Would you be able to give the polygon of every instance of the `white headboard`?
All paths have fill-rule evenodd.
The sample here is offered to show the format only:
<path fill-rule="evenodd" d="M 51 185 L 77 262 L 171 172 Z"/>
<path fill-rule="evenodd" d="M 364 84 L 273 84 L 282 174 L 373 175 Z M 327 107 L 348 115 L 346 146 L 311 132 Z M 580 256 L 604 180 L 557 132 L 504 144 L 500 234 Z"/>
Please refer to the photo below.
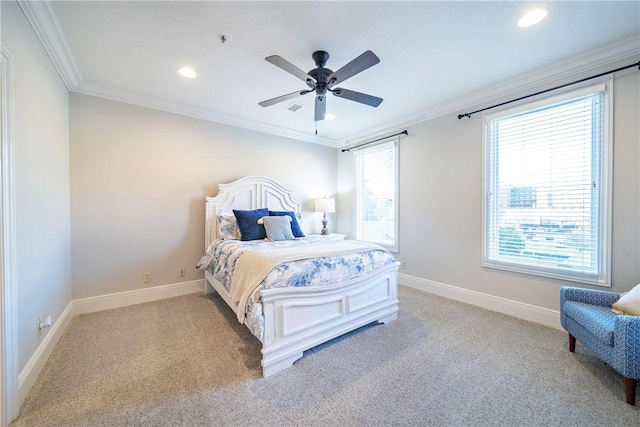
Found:
<path fill-rule="evenodd" d="M 247 176 L 231 183 L 219 184 L 219 193 L 214 197 L 206 197 L 205 224 L 205 250 L 218 236 L 217 216 L 223 213 L 232 214 L 232 209 L 249 210 L 261 208 L 268 208 L 274 211 L 293 211 L 300 219 L 300 203 L 293 198 L 292 192 L 270 178 L 258 176 Z"/>

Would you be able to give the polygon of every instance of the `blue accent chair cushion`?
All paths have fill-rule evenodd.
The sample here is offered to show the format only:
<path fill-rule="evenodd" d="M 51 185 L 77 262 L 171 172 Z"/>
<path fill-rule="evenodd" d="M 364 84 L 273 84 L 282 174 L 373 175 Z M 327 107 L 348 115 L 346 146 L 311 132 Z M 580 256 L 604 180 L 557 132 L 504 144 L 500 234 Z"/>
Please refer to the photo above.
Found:
<path fill-rule="evenodd" d="M 611 346 L 614 346 L 614 334 L 616 314 L 612 312 L 609 307 L 598 306 L 574 301 L 565 301 L 564 308 L 566 315 L 572 318 L 596 337 Z"/>
<path fill-rule="evenodd" d="M 586 346 L 602 360 L 623 376 L 625 380 L 625 391 L 627 404 L 635 405 L 637 381 L 640 377 L 640 316 L 614 314 L 611 310 L 612 306 L 620 297 L 619 293 L 607 291 L 570 287 L 565 287 L 560 288 L 560 307 L 561 323 L 563 327 L 569 334 L 570 351 L 574 353 L 576 340 Z"/>

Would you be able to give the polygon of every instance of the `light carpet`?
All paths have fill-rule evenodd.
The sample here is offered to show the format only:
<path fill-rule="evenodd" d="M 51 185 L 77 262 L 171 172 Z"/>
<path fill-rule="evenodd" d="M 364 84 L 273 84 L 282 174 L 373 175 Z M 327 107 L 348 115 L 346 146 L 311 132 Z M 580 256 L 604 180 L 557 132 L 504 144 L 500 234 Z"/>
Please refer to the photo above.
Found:
<path fill-rule="evenodd" d="M 640 426 L 640 410 L 625 403 L 622 378 L 579 343 L 574 354 L 569 353 L 566 334 L 561 331 L 400 286 L 400 317 L 390 324 L 365 327 L 307 352 L 294 366 L 267 379 L 260 378 L 260 343 L 241 325 L 219 296 L 195 294 L 74 317 L 51 355 L 12 426 L 324 426 L 386 426 L 391 425 L 448 426 Z"/>

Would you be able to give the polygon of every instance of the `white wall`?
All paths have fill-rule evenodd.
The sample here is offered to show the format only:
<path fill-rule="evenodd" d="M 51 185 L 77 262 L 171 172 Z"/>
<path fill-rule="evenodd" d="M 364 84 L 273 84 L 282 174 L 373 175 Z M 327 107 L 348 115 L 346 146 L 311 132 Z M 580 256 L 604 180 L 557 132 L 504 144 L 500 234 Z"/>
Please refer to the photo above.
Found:
<path fill-rule="evenodd" d="M 70 214 L 69 173 L 69 117 L 68 108 L 69 94 L 48 57 L 17 4 L 3 1 L 1 5 L 2 17 L 2 44 L 13 57 L 15 194 L 17 253 L 18 311 L 18 354 L 19 370 L 23 369 L 38 347 L 37 328 L 37 318 L 51 313 L 54 323 L 71 300 Z M 44 329 L 41 340 L 49 330 Z"/>
<path fill-rule="evenodd" d="M 71 192 L 73 295 L 76 299 L 181 282 L 203 278 L 203 272 L 194 268 L 204 251 L 204 197 L 217 195 L 217 184 L 233 181 L 247 175 L 259 175 L 271 177 L 293 191 L 297 199 L 304 204 L 302 225 L 304 232 L 320 232 L 321 214 L 313 213 L 312 198 L 333 194 L 337 182 L 335 148 L 296 141 L 220 124 L 73 93 L 70 104 L 71 136 Z M 153 282 L 143 283 L 143 272 L 152 272 Z M 186 268 L 186 278 L 179 278 L 180 267 Z"/>
<path fill-rule="evenodd" d="M 559 286 L 573 283 L 508 272 L 481 267 L 482 245 L 482 115 L 478 114 L 469 119 L 458 120 L 456 114 L 450 114 L 408 128 L 409 136 L 400 139 L 400 227 L 398 259 L 407 262 L 406 270 L 400 272 L 416 278 L 440 283 L 553 310 L 559 310 Z M 636 69 L 630 69 L 616 74 L 615 83 L 613 205 L 613 229 L 612 290 L 627 291 L 640 281 L 639 259 L 640 233 L 638 221 L 640 214 L 639 160 L 640 132 L 639 122 L 640 74 Z M 338 153 L 339 232 L 353 234 L 353 210 L 354 181 L 353 156 L 348 153 Z M 630 60 L 605 68 L 601 72 L 634 62 Z M 513 98 L 538 90 L 534 88 Z M 477 110 L 470 104 L 468 111 Z M 542 89 L 554 86 L 549 83 Z"/>

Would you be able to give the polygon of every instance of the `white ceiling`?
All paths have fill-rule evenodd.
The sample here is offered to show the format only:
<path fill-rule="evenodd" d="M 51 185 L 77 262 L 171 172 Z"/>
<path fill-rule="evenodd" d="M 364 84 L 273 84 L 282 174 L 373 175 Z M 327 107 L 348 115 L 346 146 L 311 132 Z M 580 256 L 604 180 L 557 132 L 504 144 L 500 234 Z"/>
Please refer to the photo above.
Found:
<path fill-rule="evenodd" d="M 427 115 L 459 108 L 469 108 L 491 90 L 494 97 L 499 88 L 518 89 L 544 75 L 552 76 L 554 63 L 564 72 L 588 62 L 586 54 L 596 52 L 606 59 L 614 55 L 637 55 L 640 51 L 640 1 L 530 2 L 511 1 L 463 2 L 454 1 L 302 2 L 261 1 L 257 2 L 185 1 L 158 2 L 58 1 L 43 6 L 56 32 L 41 24 L 46 37 L 59 38 L 50 42 L 66 69 L 68 85 L 77 92 L 102 96 L 304 140 L 335 146 L 421 120 Z M 305 71 L 315 68 L 311 55 L 316 49 L 330 52 L 327 68 L 336 70 L 366 50 L 372 50 L 382 62 L 344 82 L 341 87 L 385 98 L 378 109 L 328 95 L 326 111 L 335 114 L 336 120 L 318 122 L 316 137 L 313 116 L 313 93 L 295 100 L 306 107 L 295 113 L 284 110 L 290 101 L 264 108 L 257 102 L 306 88 L 303 82 L 263 59 L 276 53 Z M 533 27 L 521 28 L 516 25 L 521 15 L 534 6 L 546 6 L 551 10 L 546 20 Z M 175 71 L 186 64 L 194 68 L 199 76 L 193 80 L 183 78 Z M 228 37 L 226 44 L 218 40 L 221 33 Z"/>

